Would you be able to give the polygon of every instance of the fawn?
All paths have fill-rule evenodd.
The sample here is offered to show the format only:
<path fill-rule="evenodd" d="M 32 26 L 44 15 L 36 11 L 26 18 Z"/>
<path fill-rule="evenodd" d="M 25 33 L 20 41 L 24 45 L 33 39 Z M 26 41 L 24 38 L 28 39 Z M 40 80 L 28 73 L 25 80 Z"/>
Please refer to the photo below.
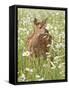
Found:
<path fill-rule="evenodd" d="M 28 45 L 28 51 L 29 51 L 31 56 L 34 55 L 36 57 L 41 56 L 46 57 L 46 53 L 48 52 L 52 41 L 52 37 L 49 33 L 49 32 L 46 28 L 46 22 L 47 20 L 46 19 L 42 21 L 39 21 L 35 18 L 33 22 L 34 22 L 34 31 L 28 38 L 28 43 L 27 41 Z"/>

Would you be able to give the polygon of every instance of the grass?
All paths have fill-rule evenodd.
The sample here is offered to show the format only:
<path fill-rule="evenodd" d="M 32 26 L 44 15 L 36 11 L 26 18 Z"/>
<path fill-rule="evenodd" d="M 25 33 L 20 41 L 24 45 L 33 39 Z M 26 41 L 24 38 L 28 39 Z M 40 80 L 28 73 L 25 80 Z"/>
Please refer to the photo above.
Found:
<path fill-rule="evenodd" d="M 39 9 L 37 10 L 33 9 L 33 10 L 28 9 L 24 9 L 20 8 L 19 10 L 18 8 L 18 73 L 17 71 L 18 75 L 18 82 L 36 81 L 45 80 L 54 80 L 65 79 L 65 32 L 64 34 L 65 30 L 65 12 L 63 11 L 59 11 L 53 10 L 55 11 L 45 10 L 39 10 Z M 52 36 L 53 37 L 51 46 L 49 52 L 49 56 L 48 54 L 46 59 L 43 59 L 43 57 L 37 58 L 34 57 L 34 55 L 31 59 L 27 56 L 23 56 L 22 54 L 27 51 L 27 47 L 26 42 L 28 36 L 32 31 L 33 33 L 33 20 L 36 17 L 40 19 L 47 18 L 48 18 L 47 24 L 47 28 L 49 31 L 49 32 Z"/>
<path fill-rule="evenodd" d="M 65 70 L 64 61 L 63 60 L 64 56 L 58 56 L 54 58 L 53 57 L 53 61 L 50 61 L 52 56 L 48 55 L 48 56 L 45 60 L 41 57 L 42 58 L 38 58 L 32 57 L 31 59 L 28 57 L 27 56 L 23 56 L 21 62 L 19 59 L 19 65 L 20 63 L 19 68 L 19 76 L 18 74 L 19 78 L 18 79 L 20 82 L 24 80 L 24 81 L 34 81 L 37 80 L 35 81 L 40 80 L 58 80 L 63 79 L 66 77 L 64 76 L 65 74 L 64 75 L 65 71 L 63 70 Z M 23 77 L 22 75 L 24 74 L 25 77 Z M 54 64 L 49 63 L 51 62 Z M 23 79 L 25 78 L 25 80 Z"/>

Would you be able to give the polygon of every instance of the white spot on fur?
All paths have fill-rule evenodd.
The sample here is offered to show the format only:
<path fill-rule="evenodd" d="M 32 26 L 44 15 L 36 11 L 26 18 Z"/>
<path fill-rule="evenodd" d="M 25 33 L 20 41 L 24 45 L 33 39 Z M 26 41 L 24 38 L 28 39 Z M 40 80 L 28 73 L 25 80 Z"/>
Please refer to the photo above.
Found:
<path fill-rule="evenodd" d="M 51 45 L 52 44 L 48 44 L 47 47 L 50 47 Z"/>

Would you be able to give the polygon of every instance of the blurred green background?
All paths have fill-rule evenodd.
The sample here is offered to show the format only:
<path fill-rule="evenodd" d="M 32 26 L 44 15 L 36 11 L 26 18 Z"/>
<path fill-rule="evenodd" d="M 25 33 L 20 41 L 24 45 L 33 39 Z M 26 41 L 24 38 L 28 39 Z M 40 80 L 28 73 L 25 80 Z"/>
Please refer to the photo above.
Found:
<path fill-rule="evenodd" d="M 38 9 L 34 9 L 18 8 L 18 73 L 17 71 L 18 75 L 18 82 L 36 81 L 47 80 L 56 80 L 65 79 L 65 11 L 53 10 L 48 10 Z M 49 53 L 46 59 L 47 60 L 43 60 L 43 59 L 42 57 L 39 61 L 39 58 L 32 57 L 32 59 L 31 61 L 27 55 L 29 53 L 25 53 L 27 52 L 27 38 L 33 31 L 33 21 L 35 17 L 38 19 L 43 20 L 47 18 L 48 18 L 47 23 L 47 27 L 46 27 L 49 31 L 50 35 L 51 33 L 52 38 L 52 42 Z M 51 64 L 50 62 L 51 59 Z"/>

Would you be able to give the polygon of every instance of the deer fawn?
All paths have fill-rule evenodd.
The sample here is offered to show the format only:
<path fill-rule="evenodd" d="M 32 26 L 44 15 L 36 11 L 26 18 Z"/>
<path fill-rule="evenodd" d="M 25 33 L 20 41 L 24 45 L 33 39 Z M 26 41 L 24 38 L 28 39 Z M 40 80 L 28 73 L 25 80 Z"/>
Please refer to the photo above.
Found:
<path fill-rule="evenodd" d="M 31 57 L 33 55 L 36 57 L 41 56 L 45 57 L 47 52 L 49 51 L 50 45 L 52 40 L 52 36 L 50 35 L 48 30 L 46 28 L 46 20 L 44 20 L 40 22 L 35 18 L 34 21 L 34 31 L 28 38 L 28 49 L 30 53 Z"/>

